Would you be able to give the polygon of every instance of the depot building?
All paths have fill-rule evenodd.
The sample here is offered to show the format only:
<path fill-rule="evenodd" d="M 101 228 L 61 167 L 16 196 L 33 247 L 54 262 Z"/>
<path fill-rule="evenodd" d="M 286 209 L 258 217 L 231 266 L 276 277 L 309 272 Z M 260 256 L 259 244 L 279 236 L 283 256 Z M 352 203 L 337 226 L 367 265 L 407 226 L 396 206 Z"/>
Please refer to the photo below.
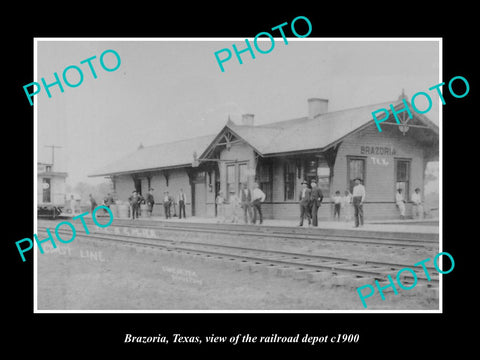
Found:
<path fill-rule="evenodd" d="M 332 197 L 338 189 L 343 196 L 345 190 L 352 191 L 355 178 L 362 178 L 366 189 L 364 208 L 366 219 L 378 219 L 399 218 L 395 203 L 395 190 L 402 187 L 407 203 L 407 217 L 411 212 L 410 196 L 418 186 L 423 194 L 425 169 L 429 161 L 438 161 L 439 151 L 439 127 L 424 115 L 413 112 L 413 119 L 399 125 L 392 114 L 382 125 L 382 132 L 379 132 L 372 115 L 373 111 L 393 105 L 396 111 L 403 108 L 402 98 L 411 106 L 404 93 L 397 100 L 328 113 L 328 100 L 316 98 L 308 99 L 307 116 L 255 126 L 253 114 L 243 114 L 241 124 L 236 124 L 229 119 L 223 128 L 216 134 L 144 147 L 89 175 L 110 177 L 116 198 L 125 202 L 135 189 L 145 195 L 151 186 L 155 200 L 154 215 L 163 216 L 163 197 L 165 189 L 174 197 L 181 188 L 187 195 L 186 216 L 215 217 L 217 212 L 215 201 L 216 196 L 221 190 L 227 201 L 231 195 L 239 192 L 241 184 L 246 181 L 252 189 L 254 181 L 258 183 L 267 196 L 262 208 L 265 219 L 296 219 L 299 215 L 298 202 L 302 181 L 316 179 L 324 195 L 324 201 L 318 213 L 320 220 L 332 218 Z"/>

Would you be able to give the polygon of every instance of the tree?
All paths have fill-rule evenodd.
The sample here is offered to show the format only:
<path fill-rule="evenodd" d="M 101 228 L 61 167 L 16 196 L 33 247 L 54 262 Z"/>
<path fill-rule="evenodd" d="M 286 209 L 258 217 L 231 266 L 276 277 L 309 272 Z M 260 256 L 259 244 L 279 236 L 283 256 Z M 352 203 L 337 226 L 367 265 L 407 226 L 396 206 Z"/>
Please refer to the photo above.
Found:
<path fill-rule="evenodd" d="M 94 199 L 96 200 L 97 204 L 101 205 L 104 199 L 107 194 L 112 192 L 111 183 L 107 181 L 95 185 L 84 182 L 79 182 L 71 189 L 70 185 L 70 191 L 66 192 L 72 192 L 78 195 L 81 199 L 81 203 L 89 203 L 89 195 L 91 194 Z"/>

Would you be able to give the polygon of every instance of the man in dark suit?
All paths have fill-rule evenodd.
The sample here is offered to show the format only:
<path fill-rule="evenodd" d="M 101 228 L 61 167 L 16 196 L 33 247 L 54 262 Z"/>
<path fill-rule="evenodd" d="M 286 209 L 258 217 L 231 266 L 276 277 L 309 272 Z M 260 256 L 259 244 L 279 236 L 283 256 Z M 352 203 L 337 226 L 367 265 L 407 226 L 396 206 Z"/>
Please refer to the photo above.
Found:
<path fill-rule="evenodd" d="M 131 210 L 132 220 L 135 220 L 136 217 L 138 221 L 138 209 L 140 205 L 139 202 L 139 198 L 138 194 L 136 190 L 134 190 L 128 200 L 129 200 L 130 206 L 131 206 Z"/>
<path fill-rule="evenodd" d="M 252 219 L 252 193 L 250 189 L 248 189 L 248 187 L 247 183 L 243 183 L 242 189 L 240 191 L 240 204 L 242 208 L 244 211 L 244 220 L 245 224 L 248 224 L 249 219 Z"/>
<path fill-rule="evenodd" d="M 300 210 L 300 222 L 299 226 L 303 226 L 303 222 L 305 216 L 308 220 L 308 224 L 310 227 L 311 223 L 310 208 L 311 188 L 310 190 L 307 186 L 308 182 L 304 180 L 302 183 L 302 189 L 300 192 L 299 200 Z"/>
<path fill-rule="evenodd" d="M 150 218 L 152 216 L 153 208 L 155 201 L 153 195 L 153 193 L 154 189 L 150 187 L 146 198 L 147 209 L 147 213 Z"/>
<path fill-rule="evenodd" d="M 316 180 L 311 180 L 311 203 L 310 205 L 311 207 L 312 225 L 316 227 L 318 226 L 318 218 L 317 216 L 319 207 L 320 207 L 323 200 L 323 194 L 321 190 L 317 185 Z"/>
<path fill-rule="evenodd" d="M 115 202 L 112 195 L 109 192 L 105 198 L 104 197 L 104 201 L 105 207 L 106 205 L 109 209 L 111 207 L 109 206 L 115 203 Z"/>
<path fill-rule="evenodd" d="M 170 196 L 168 191 L 166 189 L 164 192 L 164 196 L 163 203 L 166 220 L 167 219 L 171 218 L 171 212 L 170 212 L 172 201 L 173 203 L 173 198 Z"/>

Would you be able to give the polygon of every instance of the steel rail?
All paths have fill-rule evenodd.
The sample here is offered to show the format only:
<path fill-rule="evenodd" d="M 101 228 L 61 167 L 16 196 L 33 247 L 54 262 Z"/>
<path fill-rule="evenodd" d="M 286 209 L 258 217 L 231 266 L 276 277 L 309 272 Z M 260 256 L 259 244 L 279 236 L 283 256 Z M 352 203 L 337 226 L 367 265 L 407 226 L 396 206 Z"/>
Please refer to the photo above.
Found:
<path fill-rule="evenodd" d="M 203 254 L 207 256 L 227 257 L 243 260 L 271 264 L 292 266 L 296 267 L 300 270 L 306 270 L 306 269 L 330 271 L 333 273 L 343 273 L 356 275 L 374 277 L 380 281 L 393 271 L 397 271 L 406 267 L 412 267 L 412 265 L 400 264 L 365 260 L 361 261 L 343 258 L 326 256 L 287 252 L 283 251 L 241 247 L 228 245 L 192 242 L 188 241 L 157 238 L 153 239 L 140 236 L 125 235 L 90 232 L 90 235 L 84 234 L 77 235 L 90 239 L 97 239 L 132 245 L 137 245 L 163 249 L 169 251 L 194 252 Z M 433 271 L 430 282 L 438 283 L 437 275 L 436 271 Z M 416 278 L 421 282 L 429 280 L 422 274 Z M 404 273 L 403 279 L 414 279 L 411 275 Z M 272 255 L 288 257 L 288 259 L 281 259 L 272 257 Z M 58 232 L 71 235 L 70 232 L 59 229 Z M 38 231 L 45 231 L 46 228 L 39 227 Z M 167 245 L 157 243 L 159 241 L 168 243 Z M 211 248 L 223 249 L 223 251 L 213 250 Z M 140 241 L 135 241 L 131 238 L 142 240 Z M 428 270 L 434 270 L 434 268 L 427 268 Z"/>

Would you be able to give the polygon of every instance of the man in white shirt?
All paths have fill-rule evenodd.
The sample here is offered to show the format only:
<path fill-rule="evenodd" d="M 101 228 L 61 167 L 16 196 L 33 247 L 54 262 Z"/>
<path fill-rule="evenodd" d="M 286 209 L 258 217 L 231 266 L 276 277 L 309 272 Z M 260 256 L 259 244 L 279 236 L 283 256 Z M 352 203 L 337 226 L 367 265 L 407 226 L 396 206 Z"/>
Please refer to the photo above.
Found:
<path fill-rule="evenodd" d="M 264 192 L 260 189 L 258 183 L 254 183 L 254 189 L 252 193 L 253 220 L 252 221 L 254 225 L 256 223 L 257 213 L 258 211 L 260 223 L 261 225 L 263 222 L 263 218 L 261 209 L 261 205 L 265 200 L 266 196 Z"/>
<path fill-rule="evenodd" d="M 361 183 L 362 180 L 359 177 L 354 180 L 356 185 L 353 187 L 352 201 L 354 208 L 355 227 L 363 226 L 363 203 L 366 195 L 365 188 Z"/>
<path fill-rule="evenodd" d="M 396 199 L 396 205 L 400 212 L 400 216 L 402 220 L 405 218 L 405 202 L 404 197 L 402 193 L 402 189 L 400 187 L 398 190 L 397 188 Z"/>
<path fill-rule="evenodd" d="M 423 211 L 422 198 L 420 192 L 420 188 L 416 188 L 414 193 L 413 193 L 411 197 L 411 201 L 413 202 L 413 212 L 414 218 L 423 219 L 424 209 Z"/>
<path fill-rule="evenodd" d="M 249 219 L 252 219 L 252 191 L 248 188 L 248 184 L 245 182 L 242 186 L 239 196 L 241 208 L 244 210 L 244 220 L 245 224 L 248 224 Z"/>
<path fill-rule="evenodd" d="M 185 206 L 187 200 L 186 195 L 183 190 L 183 188 L 180 188 L 180 190 L 177 196 L 177 202 L 179 205 L 179 219 L 182 219 L 182 212 L 183 214 L 183 218 L 186 219 Z"/>

